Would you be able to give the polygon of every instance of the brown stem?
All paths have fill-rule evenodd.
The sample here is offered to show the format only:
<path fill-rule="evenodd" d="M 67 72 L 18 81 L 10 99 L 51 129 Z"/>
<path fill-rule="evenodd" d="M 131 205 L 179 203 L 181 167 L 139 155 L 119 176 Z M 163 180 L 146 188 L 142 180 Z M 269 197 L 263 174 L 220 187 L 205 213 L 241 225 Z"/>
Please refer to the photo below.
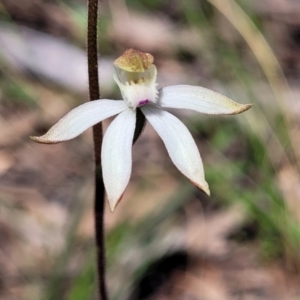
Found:
<path fill-rule="evenodd" d="M 101 163 L 100 156 L 101 158 L 102 134 L 102 124 L 100 123 L 93 127 L 94 152 L 95 162 L 95 199 L 94 206 L 95 228 L 95 235 L 97 258 L 98 287 L 99 299 L 104 300 L 108 299 L 105 280 L 105 244 L 104 221 L 104 210 L 105 206 L 104 197 L 104 185 L 102 177 Z M 88 68 L 89 90 L 90 101 L 100 99 L 98 71 L 98 60 L 97 37 L 98 6 L 98 0 L 88 0 L 88 14 L 87 37 L 87 50 Z"/>

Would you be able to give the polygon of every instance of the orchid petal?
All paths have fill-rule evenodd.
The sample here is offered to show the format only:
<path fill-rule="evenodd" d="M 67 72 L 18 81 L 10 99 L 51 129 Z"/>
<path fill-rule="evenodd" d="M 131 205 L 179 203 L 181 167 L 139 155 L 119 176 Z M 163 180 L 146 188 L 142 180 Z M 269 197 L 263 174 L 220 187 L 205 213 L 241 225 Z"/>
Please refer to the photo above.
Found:
<path fill-rule="evenodd" d="M 197 147 L 195 142 L 186 126 L 177 118 L 171 114 L 158 108 L 149 106 L 143 106 L 141 109 L 149 122 L 157 132 L 162 139 L 165 145 L 170 157 L 175 165 L 179 170 L 182 173 L 195 185 L 209 195 L 210 193 L 209 188 L 204 176 L 204 171 L 202 161 Z"/>
<path fill-rule="evenodd" d="M 240 104 L 234 101 L 223 95 L 213 91 L 212 90 L 197 86 L 183 85 L 177 85 L 165 87 L 160 90 L 158 104 L 159 106 L 167 108 L 173 108 L 188 109 L 207 114 L 217 114 L 232 115 L 241 113 L 251 108 L 252 104 Z"/>
<path fill-rule="evenodd" d="M 57 143 L 69 140 L 75 138 L 87 129 L 107 118 L 117 114 L 127 109 L 127 104 L 123 101 L 109 100 L 101 99 L 99 100 L 91 101 L 83 104 L 77 107 L 72 110 L 62 118 L 44 135 L 39 137 L 34 136 L 30 138 L 36 142 L 50 144 Z"/>
<path fill-rule="evenodd" d="M 135 128 L 136 118 L 136 112 L 129 108 L 120 114 L 119 114 L 109 126 L 104 136 L 101 155 L 103 176 L 104 183 L 106 190 L 111 211 L 113 211 L 120 200 L 129 181 L 132 167 L 132 145 Z"/>

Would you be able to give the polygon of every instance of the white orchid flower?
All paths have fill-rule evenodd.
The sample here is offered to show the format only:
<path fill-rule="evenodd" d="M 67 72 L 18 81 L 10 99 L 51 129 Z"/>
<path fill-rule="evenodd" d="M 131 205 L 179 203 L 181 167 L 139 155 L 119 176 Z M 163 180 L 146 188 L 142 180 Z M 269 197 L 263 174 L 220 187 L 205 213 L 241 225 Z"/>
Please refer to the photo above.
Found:
<path fill-rule="evenodd" d="M 132 166 L 132 145 L 136 122 L 136 112 L 139 107 L 146 118 L 162 139 L 171 159 L 180 172 L 186 176 L 192 183 L 207 194 L 210 194 L 209 187 L 205 179 L 202 161 L 196 144 L 186 126 L 175 116 L 164 110 L 166 108 L 188 109 L 207 114 L 215 114 L 230 115 L 242 113 L 250 108 L 250 104 L 243 105 L 235 102 L 225 96 L 211 90 L 202 87 L 185 85 L 168 86 L 158 90 L 156 80 L 157 72 L 151 55 L 130 48 L 119 58 L 115 62 L 117 73 L 113 77 L 122 92 L 123 100 L 110 100 L 104 99 L 88 102 L 79 106 L 72 110 L 55 124 L 45 135 L 38 137 L 30 137 L 36 142 L 49 144 L 62 142 L 75 138 L 87 129 L 107 118 L 118 114 L 108 128 L 104 136 L 101 155 L 103 178 L 111 211 L 113 211 L 120 200 L 130 179 Z"/>

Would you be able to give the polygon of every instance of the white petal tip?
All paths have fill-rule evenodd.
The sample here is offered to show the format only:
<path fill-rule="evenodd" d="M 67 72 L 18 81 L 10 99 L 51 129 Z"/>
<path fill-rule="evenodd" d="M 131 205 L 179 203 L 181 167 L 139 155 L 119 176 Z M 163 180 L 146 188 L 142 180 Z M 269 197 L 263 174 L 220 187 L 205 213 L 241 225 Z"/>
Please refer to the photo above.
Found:
<path fill-rule="evenodd" d="M 117 199 L 108 198 L 109 206 L 112 213 L 113 213 L 116 207 L 121 200 L 123 196 L 123 194 L 116 200 Z"/>
<path fill-rule="evenodd" d="M 56 141 L 50 140 L 47 138 L 44 137 L 46 136 L 39 136 L 41 137 L 35 136 L 30 136 L 29 138 L 33 141 L 37 143 L 48 144 L 55 144 L 60 142 L 61 141 Z"/>
<path fill-rule="evenodd" d="M 206 194 L 209 196 L 210 196 L 210 191 L 208 183 L 206 181 L 200 184 L 195 182 L 191 181 L 195 186 L 201 190 Z"/>
<path fill-rule="evenodd" d="M 239 114 L 244 112 L 250 109 L 253 105 L 254 104 L 246 104 L 242 105 L 244 104 L 239 104 L 239 105 L 238 109 L 232 112 L 232 115 Z"/>
<path fill-rule="evenodd" d="M 210 195 L 210 191 L 208 186 L 206 190 L 203 191 L 208 195 L 209 197 Z"/>

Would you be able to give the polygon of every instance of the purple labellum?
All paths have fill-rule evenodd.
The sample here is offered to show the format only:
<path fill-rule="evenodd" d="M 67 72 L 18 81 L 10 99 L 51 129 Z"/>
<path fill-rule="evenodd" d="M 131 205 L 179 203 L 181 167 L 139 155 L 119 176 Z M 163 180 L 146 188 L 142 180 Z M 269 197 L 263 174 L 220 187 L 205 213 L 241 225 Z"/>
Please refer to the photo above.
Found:
<path fill-rule="evenodd" d="M 145 104 L 149 103 L 149 100 L 147 99 L 145 100 L 143 100 L 139 101 L 139 106 L 145 105 Z"/>

